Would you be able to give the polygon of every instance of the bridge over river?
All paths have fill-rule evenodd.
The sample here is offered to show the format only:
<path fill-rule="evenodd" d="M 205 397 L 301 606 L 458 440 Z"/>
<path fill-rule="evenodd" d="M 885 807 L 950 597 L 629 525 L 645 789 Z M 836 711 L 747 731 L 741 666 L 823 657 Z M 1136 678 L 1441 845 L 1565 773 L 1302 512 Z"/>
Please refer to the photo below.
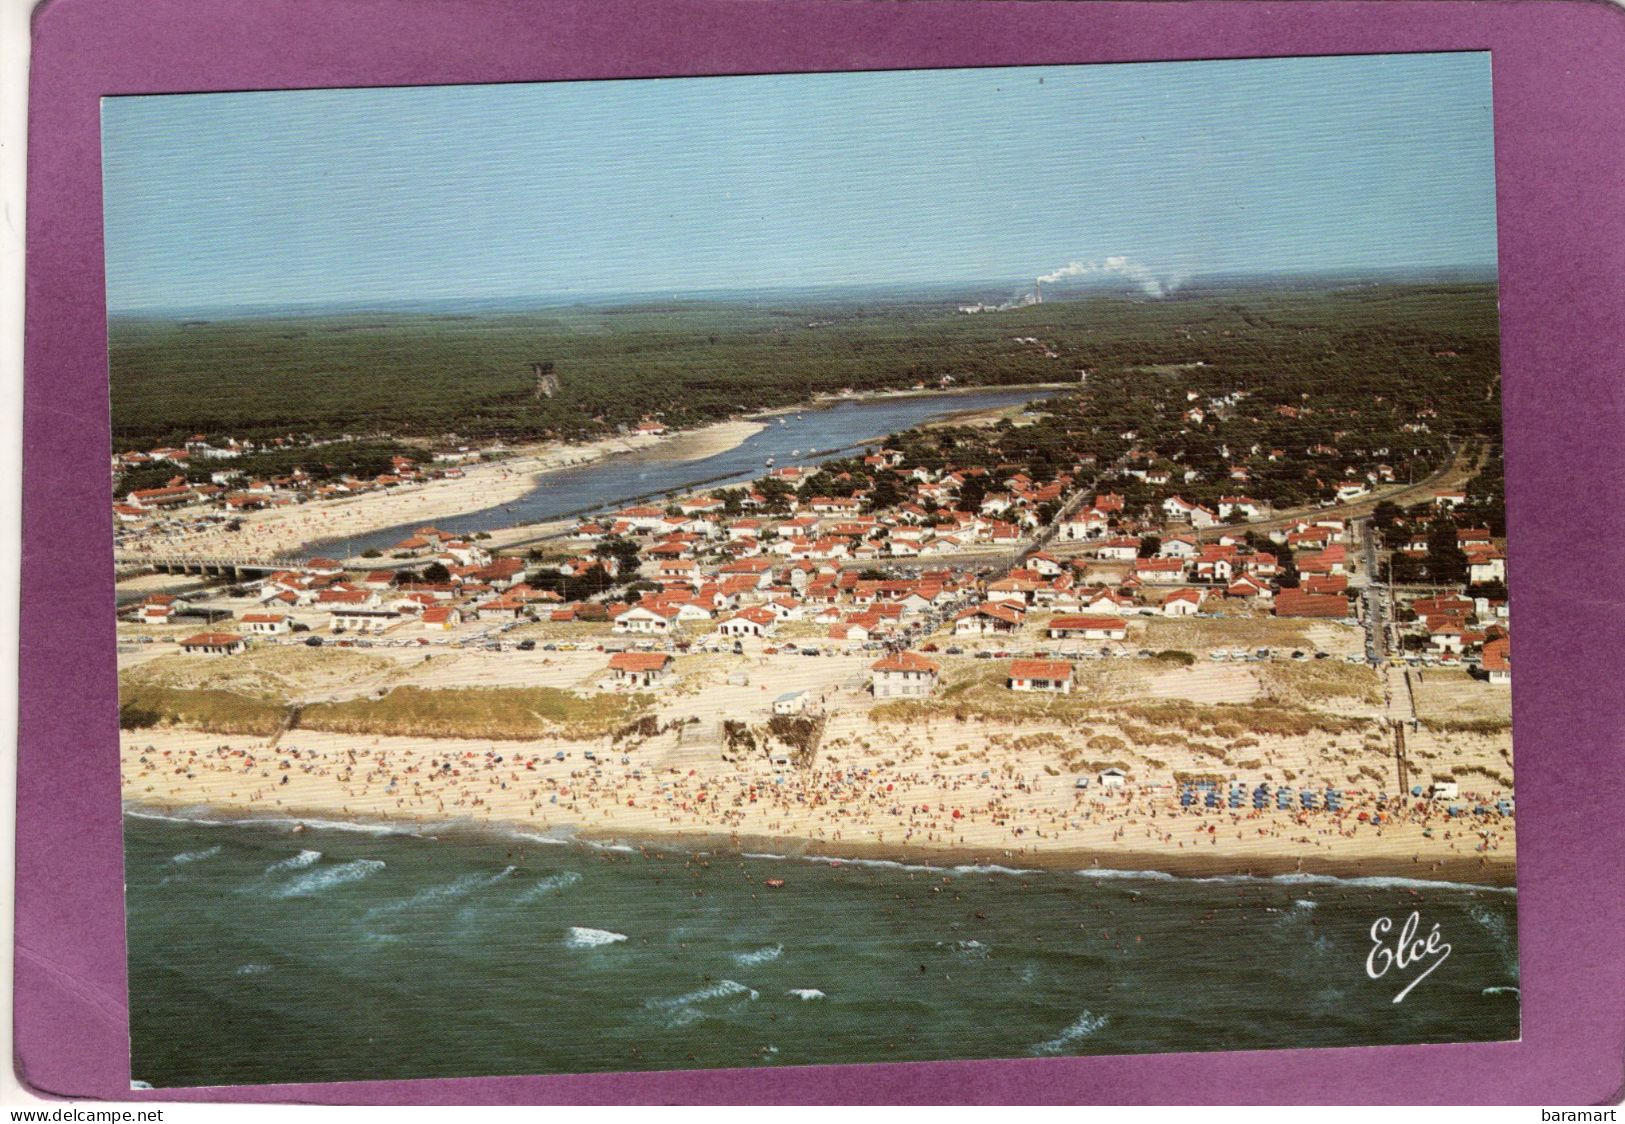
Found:
<path fill-rule="evenodd" d="M 115 576 L 120 579 L 144 573 L 187 574 L 237 581 L 250 576 L 261 577 L 278 571 L 304 569 L 310 558 L 294 556 L 217 555 L 180 553 L 151 554 L 115 551 Z M 386 570 L 416 568 L 423 565 L 423 559 L 405 560 L 376 559 L 367 561 L 367 569 Z"/>

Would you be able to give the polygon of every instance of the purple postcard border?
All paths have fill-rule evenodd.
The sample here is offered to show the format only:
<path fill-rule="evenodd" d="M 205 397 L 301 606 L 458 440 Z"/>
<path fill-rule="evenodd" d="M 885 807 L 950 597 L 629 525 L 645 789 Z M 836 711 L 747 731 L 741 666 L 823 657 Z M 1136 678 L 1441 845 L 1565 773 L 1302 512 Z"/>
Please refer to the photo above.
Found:
<path fill-rule="evenodd" d="M 1603 551 L 1624 537 L 1625 209 L 1625 12 L 1604 3 L 1471 0 L 1015 3 L 776 0 L 49 0 L 36 12 L 30 107 L 14 1029 L 19 1076 L 39 1093 L 93 1098 L 371 1103 L 944 1103 L 1594 1103 L 1618 1099 L 1625 1041 L 1625 899 L 1618 891 L 1625 832 L 1616 794 L 1625 791 L 1625 704 L 1617 682 L 1625 600 L 1607 593 Z M 1519 641 L 1515 691 L 1523 1038 L 1517 1043 L 513 1078 L 129 1092 L 111 567 L 98 99 L 107 94 L 304 87 L 412 85 L 621 77 L 1489 49 L 1493 60 L 1509 505 Z"/>

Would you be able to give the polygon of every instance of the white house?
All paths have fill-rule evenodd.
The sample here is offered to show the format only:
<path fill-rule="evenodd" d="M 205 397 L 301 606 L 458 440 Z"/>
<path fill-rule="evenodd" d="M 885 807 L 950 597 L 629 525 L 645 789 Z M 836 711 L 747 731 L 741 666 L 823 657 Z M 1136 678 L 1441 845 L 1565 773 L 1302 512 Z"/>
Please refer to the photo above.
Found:
<path fill-rule="evenodd" d="M 656 685 L 667 678 L 671 670 L 672 658 L 668 653 L 640 652 L 622 652 L 612 655 L 608 665 L 615 684 L 637 687 L 648 687 Z"/>
<path fill-rule="evenodd" d="M 262 635 L 278 635 L 288 633 L 291 627 L 291 618 L 284 614 L 270 613 L 250 613 L 242 615 L 239 622 L 247 633 Z"/>
<path fill-rule="evenodd" d="M 1017 691 L 1038 691 L 1054 693 L 1071 693 L 1073 665 L 1063 661 L 1032 659 L 1012 660 L 1007 682 L 1009 689 Z"/>
<path fill-rule="evenodd" d="M 330 628 L 333 633 L 355 632 L 368 633 L 381 633 L 400 621 L 402 615 L 396 610 L 346 607 L 334 608 L 330 620 Z"/>
<path fill-rule="evenodd" d="M 935 689 L 939 679 L 939 664 L 910 650 L 886 656 L 871 666 L 871 688 L 876 698 L 929 696 Z"/>
<path fill-rule="evenodd" d="M 1052 639 L 1080 638 L 1090 640 L 1125 640 L 1127 632 L 1127 622 L 1118 616 L 1056 616 L 1048 624 L 1048 636 Z"/>
<path fill-rule="evenodd" d="M 735 638 L 740 638 L 748 636 L 760 638 L 770 635 L 778 620 L 772 612 L 760 607 L 753 607 L 741 611 L 721 621 L 718 626 L 718 631 L 724 635 Z"/>
<path fill-rule="evenodd" d="M 665 605 L 653 607 L 639 604 L 632 606 L 615 617 L 613 623 L 613 631 L 622 633 L 667 634 L 675 628 L 679 611 L 675 606 Z"/>
<path fill-rule="evenodd" d="M 1200 612 L 1204 595 L 1203 591 L 1190 588 L 1181 588 L 1170 593 L 1163 603 L 1162 610 L 1164 616 L 1194 616 Z"/>
<path fill-rule="evenodd" d="M 187 638 L 181 642 L 182 650 L 189 654 L 229 655 L 242 652 L 246 647 L 246 639 L 240 635 L 224 633 L 203 633 Z"/>

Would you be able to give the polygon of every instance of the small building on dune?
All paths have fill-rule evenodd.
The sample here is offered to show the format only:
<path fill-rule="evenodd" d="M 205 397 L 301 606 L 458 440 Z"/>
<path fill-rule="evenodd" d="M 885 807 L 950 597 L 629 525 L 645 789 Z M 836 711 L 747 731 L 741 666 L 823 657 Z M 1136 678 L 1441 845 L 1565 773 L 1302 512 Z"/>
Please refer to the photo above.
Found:
<path fill-rule="evenodd" d="M 246 613 L 240 619 L 240 623 L 247 632 L 255 634 L 272 635 L 284 634 L 290 631 L 292 622 L 288 615 L 277 613 Z"/>
<path fill-rule="evenodd" d="M 1048 635 L 1051 639 L 1124 640 L 1127 634 L 1127 623 L 1123 618 L 1111 616 L 1064 615 L 1052 618 L 1048 626 Z"/>
<path fill-rule="evenodd" d="M 615 684 L 637 687 L 647 687 L 654 686 L 664 681 L 671 672 L 673 658 L 667 653 L 620 652 L 613 655 L 609 661 L 608 668 Z"/>
<path fill-rule="evenodd" d="M 1280 591 L 1274 599 L 1273 613 L 1278 617 L 1298 617 L 1340 619 L 1349 615 L 1349 601 L 1340 595 L 1310 593 L 1300 589 L 1287 588 Z"/>
<path fill-rule="evenodd" d="M 1073 685 L 1073 669 L 1071 664 L 1064 661 L 1033 659 L 1020 659 L 1012 661 L 1007 682 L 1009 689 L 1016 691 L 1038 691 L 1054 693 L 1070 693 Z"/>
<path fill-rule="evenodd" d="M 871 686 L 875 698 L 910 697 L 922 697 L 931 695 L 938 685 L 940 668 L 936 662 L 915 652 L 905 651 L 886 656 L 871 666 Z"/>
<path fill-rule="evenodd" d="M 247 645 L 246 638 L 240 635 L 227 633 L 202 633 L 187 638 L 181 642 L 182 651 L 190 654 L 225 655 L 237 654 L 245 650 Z"/>

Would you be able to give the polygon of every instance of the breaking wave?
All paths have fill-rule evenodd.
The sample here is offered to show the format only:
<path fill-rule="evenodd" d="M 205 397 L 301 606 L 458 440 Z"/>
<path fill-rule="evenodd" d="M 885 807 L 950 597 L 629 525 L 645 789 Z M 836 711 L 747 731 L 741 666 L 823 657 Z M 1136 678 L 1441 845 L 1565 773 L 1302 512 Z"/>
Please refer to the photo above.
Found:
<path fill-rule="evenodd" d="M 782 945 L 775 945 L 736 954 L 734 958 L 735 962 L 743 966 L 756 966 L 776 960 L 782 955 L 783 949 Z"/>
<path fill-rule="evenodd" d="M 566 947 L 576 949 L 593 948 L 626 941 L 628 937 L 624 934 L 601 929 L 573 926 L 568 931 L 564 941 Z"/>
<path fill-rule="evenodd" d="M 290 880 L 277 890 L 273 896 L 277 898 L 290 898 L 310 896 L 338 886 L 360 881 L 384 869 L 385 863 L 380 860 L 362 859 L 312 871 Z"/>
<path fill-rule="evenodd" d="M 464 897 L 478 889 L 501 881 L 513 873 L 516 867 L 509 866 L 495 875 L 476 873 L 464 875 L 446 884 L 427 888 L 406 899 L 376 907 L 368 911 L 366 917 L 374 917 L 415 910 Z"/>
<path fill-rule="evenodd" d="M 1063 1052 L 1073 1043 L 1091 1036 L 1107 1025 L 1109 1019 L 1104 1015 L 1096 1015 L 1086 1009 L 1080 1017 L 1054 1038 L 1036 1045 L 1031 1050 L 1036 1054 L 1057 1054 Z"/>
<path fill-rule="evenodd" d="M 322 852 L 315 850 L 301 850 L 297 854 L 270 864 L 265 870 L 265 875 L 274 875 L 311 866 L 322 857 Z"/>
<path fill-rule="evenodd" d="M 644 1002 L 645 1008 L 662 1013 L 668 1029 L 689 1025 L 704 1018 L 707 1012 L 700 1005 L 718 999 L 740 998 L 742 1002 L 755 1001 L 760 997 L 756 990 L 731 979 L 723 979 L 712 985 L 672 998 L 652 998 Z"/>
<path fill-rule="evenodd" d="M 567 871 L 543 878 L 521 893 L 517 899 L 520 903 L 529 902 L 558 892 L 581 881 L 581 875 L 573 871 Z"/>
<path fill-rule="evenodd" d="M 172 864 L 183 865 L 203 861 L 218 855 L 222 850 L 222 845 L 215 845 L 205 849 L 191 852 L 184 852 L 174 855 L 170 860 Z"/>

